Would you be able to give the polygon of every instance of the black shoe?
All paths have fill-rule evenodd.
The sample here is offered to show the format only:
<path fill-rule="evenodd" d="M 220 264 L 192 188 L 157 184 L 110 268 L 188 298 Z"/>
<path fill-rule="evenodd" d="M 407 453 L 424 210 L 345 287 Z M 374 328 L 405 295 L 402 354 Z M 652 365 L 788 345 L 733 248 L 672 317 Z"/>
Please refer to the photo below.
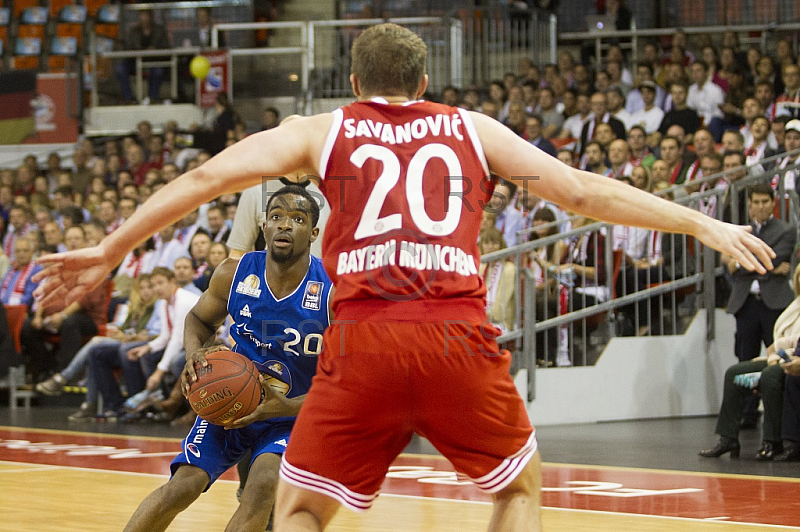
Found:
<path fill-rule="evenodd" d="M 756 453 L 755 459 L 759 461 L 767 461 L 772 460 L 783 452 L 783 446 L 781 442 L 777 442 L 763 441 L 761 449 Z"/>
<path fill-rule="evenodd" d="M 717 444 L 712 448 L 700 451 L 698 455 L 705 457 L 710 457 L 717 458 L 729 452 L 732 459 L 738 459 L 740 454 L 740 445 L 737 439 L 722 436 Z"/>
<path fill-rule="evenodd" d="M 788 443 L 784 446 L 784 450 L 782 453 L 774 455 L 774 461 L 779 462 L 789 462 L 800 461 L 800 446 L 793 442 L 792 443 Z"/>
<path fill-rule="evenodd" d="M 758 417 L 746 416 L 741 419 L 739 426 L 739 430 L 752 430 L 756 428 L 758 421 Z"/>

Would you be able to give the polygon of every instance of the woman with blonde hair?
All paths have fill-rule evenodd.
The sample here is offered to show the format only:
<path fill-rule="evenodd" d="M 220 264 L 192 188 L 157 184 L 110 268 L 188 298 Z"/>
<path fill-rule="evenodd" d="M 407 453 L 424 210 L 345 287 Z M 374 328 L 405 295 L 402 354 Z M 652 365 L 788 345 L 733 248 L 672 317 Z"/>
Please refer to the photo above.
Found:
<path fill-rule="evenodd" d="M 483 279 L 486 286 L 486 313 L 490 321 L 504 332 L 513 330 L 516 313 L 516 307 L 515 298 L 517 286 L 517 268 L 512 262 L 502 259 L 497 261 L 480 264 L 479 274 Z M 493 226 L 482 231 L 479 247 L 482 255 L 505 249 L 506 245 L 501 232 Z"/>

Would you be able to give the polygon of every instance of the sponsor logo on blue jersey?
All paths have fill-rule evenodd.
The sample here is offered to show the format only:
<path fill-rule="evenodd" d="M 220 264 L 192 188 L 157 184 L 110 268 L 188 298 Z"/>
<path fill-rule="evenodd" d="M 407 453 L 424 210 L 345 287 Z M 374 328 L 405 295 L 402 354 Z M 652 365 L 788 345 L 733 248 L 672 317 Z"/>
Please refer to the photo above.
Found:
<path fill-rule="evenodd" d="M 302 307 L 311 310 L 320 310 L 321 306 L 321 298 L 324 286 L 322 282 L 314 281 L 308 281 L 306 284 L 305 290 L 302 302 Z"/>
<path fill-rule="evenodd" d="M 239 282 L 235 292 L 257 298 L 261 296 L 260 281 L 259 276 L 252 274 L 247 276 L 244 280 Z"/>

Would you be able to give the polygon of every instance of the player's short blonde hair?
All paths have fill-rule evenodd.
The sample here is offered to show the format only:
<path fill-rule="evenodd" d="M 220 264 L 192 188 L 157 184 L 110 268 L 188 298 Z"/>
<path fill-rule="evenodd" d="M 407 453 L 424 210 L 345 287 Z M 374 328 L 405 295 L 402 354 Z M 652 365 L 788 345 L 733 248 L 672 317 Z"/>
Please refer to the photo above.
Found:
<path fill-rule="evenodd" d="M 367 96 L 407 96 L 414 98 L 426 72 L 427 48 L 423 40 L 413 32 L 395 24 L 386 23 L 369 27 L 353 43 L 351 57 L 351 71 L 358 78 L 362 93 Z"/>

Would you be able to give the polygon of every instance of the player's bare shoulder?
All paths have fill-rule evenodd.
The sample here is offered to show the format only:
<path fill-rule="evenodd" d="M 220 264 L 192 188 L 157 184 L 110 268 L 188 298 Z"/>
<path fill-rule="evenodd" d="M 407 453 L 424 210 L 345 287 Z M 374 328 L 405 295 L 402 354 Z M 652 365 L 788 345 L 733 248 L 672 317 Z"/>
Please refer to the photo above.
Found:
<path fill-rule="evenodd" d="M 216 296 L 226 300 L 230 291 L 233 281 L 236 272 L 239 264 L 239 259 L 233 258 L 225 258 L 215 269 L 209 282 L 209 286 L 208 290 Z"/>

